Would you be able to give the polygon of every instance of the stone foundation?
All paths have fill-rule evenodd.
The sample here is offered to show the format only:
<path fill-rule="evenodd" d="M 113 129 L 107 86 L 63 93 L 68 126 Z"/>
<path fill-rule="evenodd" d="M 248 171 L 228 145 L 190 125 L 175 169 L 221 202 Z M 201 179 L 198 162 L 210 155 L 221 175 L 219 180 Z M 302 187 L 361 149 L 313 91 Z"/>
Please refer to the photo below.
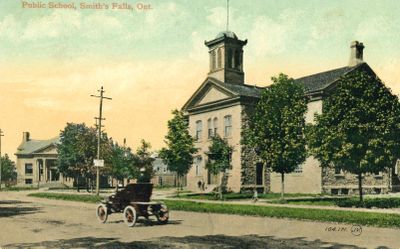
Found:
<path fill-rule="evenodd" d="M 356 174 L 352 174 L 348 172 L 341 172 L 341 174 L 335 174 L 335 169 L 326 167 L 322 169 L 322 192 L 326 194 L 339 195 L 356 195 L 359 193 L 358 186 L 358 178 Z M 379 174 L 372 174 L 368 173 L 363 175 L 362 186 L 364 194 L 385 194 L 390 192 L 390 180 L 388 172 L 384 171 Z"/>

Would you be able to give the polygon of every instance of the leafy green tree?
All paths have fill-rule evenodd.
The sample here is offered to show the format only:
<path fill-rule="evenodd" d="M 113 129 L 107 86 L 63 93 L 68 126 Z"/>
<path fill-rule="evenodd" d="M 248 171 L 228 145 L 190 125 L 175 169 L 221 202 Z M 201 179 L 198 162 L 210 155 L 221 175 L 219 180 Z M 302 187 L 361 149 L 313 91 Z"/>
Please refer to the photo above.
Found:
<path fill-rule="evenodd" d="M 267 167 L 270 167 L 273 171 L 281 174 L 281 198 L 284 199 L 284 178 L 285 174 L 293 172 L 296 168 L 305 161 L 306 157 L 305 122 L 305 114 L 307 110 L 307 102 L 302 85 L 297 83 L 286 75 L 280 73 L 279 77 L 272 77 L 273 84 L 264 90 L 253 114 L 250 118 L 249 127 L 245 133 L 247 137 L 245 140 L 256 149 L 255 151 Z"/>
<path fill-rule="evenodd" d="M 227 141 L 223 139 L 218 135 L 212 137 L 210 146 L 209 146 L 207 154 L 209 159 L 205 166 L 210 173 L 216 175 L 221 173 L 220 185 L 218 189 L 219 189 L 219 198 L 222 199 L 223 197 L 223 193 L 226 192 L 227 178 L 226 171 L 232 168 L 231 162 L 231 158 L 233 150 L 233 147 L 229 145 Z"/>
<path fill-rule="evenodd" d="M 9 157 L 8 154 L 5 154 L 5 155 L 1 157 L 1 178 L 2 182 L 6 182 L 6 186 L 9 186 L 10 182 L 16 180 L 17 178 L 17 174 L 15 164 Z"/>
<path fill-rule="evenodd" d="M 136 152 L 134 159 L 137 169 L 139 169 L 139 175 L 137 181 L 140 183 L 149 183 L 154 175 L 153 165 L 153 161 L 155 160 L 150 151 L 151 147 L 150 143 L 147 142 L 143 139 L 142 138 L 141 143 Z"/>
<path fill-rule="evenodd" d="M 139 174 L 138 169 L 135 164 L 135 159 L 134 155 L 129 147 L 128 148 L 122 147 L 121 147 L 117 143 L 113 144 L 111 153 L 109 161 L 110 161 L 106 168 L 106 172 L 111 176 L 119 181 L 123 181 L 125 178 L 132 179 L 136 179 Z"/>
<path fill-rule="evenodd" d="M 184 115 L 182 111 L 174 110 L 172 112 L 173 116 L 174 115 L 172 119 L 168 121 L 168 132 L 164 140 L 167 146 L 166 148 L 162 148 L 159 155 L 167 165 L 169 170 L 176 173 L 178 177 L 178 189 L 179 187 L 181 178 L 188 173 L 193 162 L 193 154 L 197 152 L 197 150 L 194 146 L 194 139 L 190 136 L 188 128 L 188 122 Z"/>
<path fill-rule="evenodd" d="M 309 146 L 312 154 L 320 161 L 322 166 L 332 166 L 356 174 L 358 178 L 360 203 L 363 201 L 362 180 L 362 175 L 366 173 L 377 173 L 393 166 L 400 153 L 400 107 L 398 98 L 376 77 L 364 72 L 355 72 L 342 77 L 338 82 L 337 87 L 328 98 L 324 100 L 322 114 L 315 116 L 316 124 L 310 127 L 309 136 Z"/>
<path fill-rule="evenodd" d="M 74 177 L 79 191 L 79 177 L 85 177 L 87 190 L 89 189 L 88 183 L 90 178 L 93 183 L 96 170 L 93 165 L 93 161 L 97 155 L 97 133 L 96 128 L 88 127 L 83 123 L 79 124 L 71 123 L 67 123 L 66 127 L 60 133 L 60 142 L 57 146 L 58 156 L 58 163 L 59 171 L 65 175 L 70 177 Z M 108 139 L 106 133 L 102 134 L 100 151 L 103 159 L 108 163 L 110 158 L 112 141 Z"/>

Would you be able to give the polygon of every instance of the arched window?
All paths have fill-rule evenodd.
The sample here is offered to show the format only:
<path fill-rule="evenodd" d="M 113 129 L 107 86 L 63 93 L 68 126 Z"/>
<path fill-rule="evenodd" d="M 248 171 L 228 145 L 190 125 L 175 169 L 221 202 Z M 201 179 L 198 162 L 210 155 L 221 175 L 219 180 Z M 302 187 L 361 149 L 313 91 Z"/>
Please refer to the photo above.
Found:
<path fill-rule="evenodd" d="M 233 61 L 233 56 L 232 51 L 230 48 L 228 51 L 228 68 L 233 68 L 233 63 L 232 59 Z"/>
<path fill-rule="evenodd" d="M 217 53 L 217 67 L 220 68 L 222 67 L 222 53 L 221 48 L 218 48 Z"/>
<path fill-rule="evenodd" d="M 213 135 L 212 121 L 210 117 L 207 122 L 208 134 L 208 138 L 210 139 Z"/>
<path fill-rule="evenodd" d="M 211 52 L 211 70 L 214 70 L 216 66 L 215 62 L 216 60 L 216 54 L 214 50 L 212 51 Z"/>
<path fill-rule="evenodd" d="M 195 159 L 195 168 L 197 177 L 199 175 L 201 175 L 202 171 L 202 158 L 201 156 L 197 156 Z"/>
<path fill-rule="evenodd" d="M 203 121 L 199 120 L 197 121 L 196 122 L 196 138 L 195 136 L 196 141 L 201 141 L 202 131 L 202 122 Z"/>
<path fill-rule="evenodd" d="M 234 68 L 236 69 L 240 69 L 241 64 L 240 57 L 240 53 L 239 51 L 235 51 L 234 60 Z"/>
<path fill-rule="evenodd" d="M 215 117 L 213 120 L 213 130 L 214 128 L 213 134 L 215 137 L 218 133 L 218 118 Z"/>
<path fill-rule="evenodd" d="M 224 117 L 224 137 L 230 137 L 232 134 L 232 116 L 230 115 L 228 115 Z"/>

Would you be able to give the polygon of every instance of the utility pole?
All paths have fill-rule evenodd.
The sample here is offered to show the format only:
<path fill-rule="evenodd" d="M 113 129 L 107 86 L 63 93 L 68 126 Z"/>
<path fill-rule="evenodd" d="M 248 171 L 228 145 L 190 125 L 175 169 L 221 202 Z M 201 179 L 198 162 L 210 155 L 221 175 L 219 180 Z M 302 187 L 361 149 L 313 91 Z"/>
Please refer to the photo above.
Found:
<path fill-rule="evenodd" d="M 104 94 L 103 85 L 100 90 L 97 91 L 100 92 L 100 95 L 91 95 L 91 97 L 95 97 L 100 99 L 99 110 L 99 116 L 94 118 L 98 121 L 97 124 L 98 132 L 97 151 L 97 160 L 100 160 L 100 150 L 101 138 L 102 120 L 106 120 L 102 117 L 102 113 L 103 99 L 113 100 L 111 99 L 113 98 L 105 97 Z M 96 167 L 96 195 L 99 195 L 99 177 L 100 177 L 99 173 L 99 169 L 100 165 L 95 165 Z"/>
<path fill-rule="evenodd" d="M 4 136 L 3 132 L 0 128 L 0 188 L 1 190 L 2 175 L 2 165 L 1 150 L 1 137 Z"/>

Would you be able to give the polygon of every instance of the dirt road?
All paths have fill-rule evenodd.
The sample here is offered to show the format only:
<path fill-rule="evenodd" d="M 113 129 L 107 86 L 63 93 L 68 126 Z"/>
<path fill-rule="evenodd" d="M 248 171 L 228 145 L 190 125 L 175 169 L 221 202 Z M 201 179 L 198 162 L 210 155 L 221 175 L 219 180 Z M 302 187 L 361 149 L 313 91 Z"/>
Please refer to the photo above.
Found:
<path fill-rule="evenodd" d="M 166 225 L 159 225 L 154 222 L 141 222 L 131 229 L 123 223 L 121 214 L 112 214 L 106 224 L 98 224 L 95 215 L 95 204 L 90 204 L 42 199 L 26 197 L 26 192 L 0 192 L 0 248 L 166 248 L 311 248 L 400 248 L 400 230 L 366 227 L 362 227 L 362 231 L 356 230 L 350 225 L 255 217 L 171 211 L 171 222 Z"/>

